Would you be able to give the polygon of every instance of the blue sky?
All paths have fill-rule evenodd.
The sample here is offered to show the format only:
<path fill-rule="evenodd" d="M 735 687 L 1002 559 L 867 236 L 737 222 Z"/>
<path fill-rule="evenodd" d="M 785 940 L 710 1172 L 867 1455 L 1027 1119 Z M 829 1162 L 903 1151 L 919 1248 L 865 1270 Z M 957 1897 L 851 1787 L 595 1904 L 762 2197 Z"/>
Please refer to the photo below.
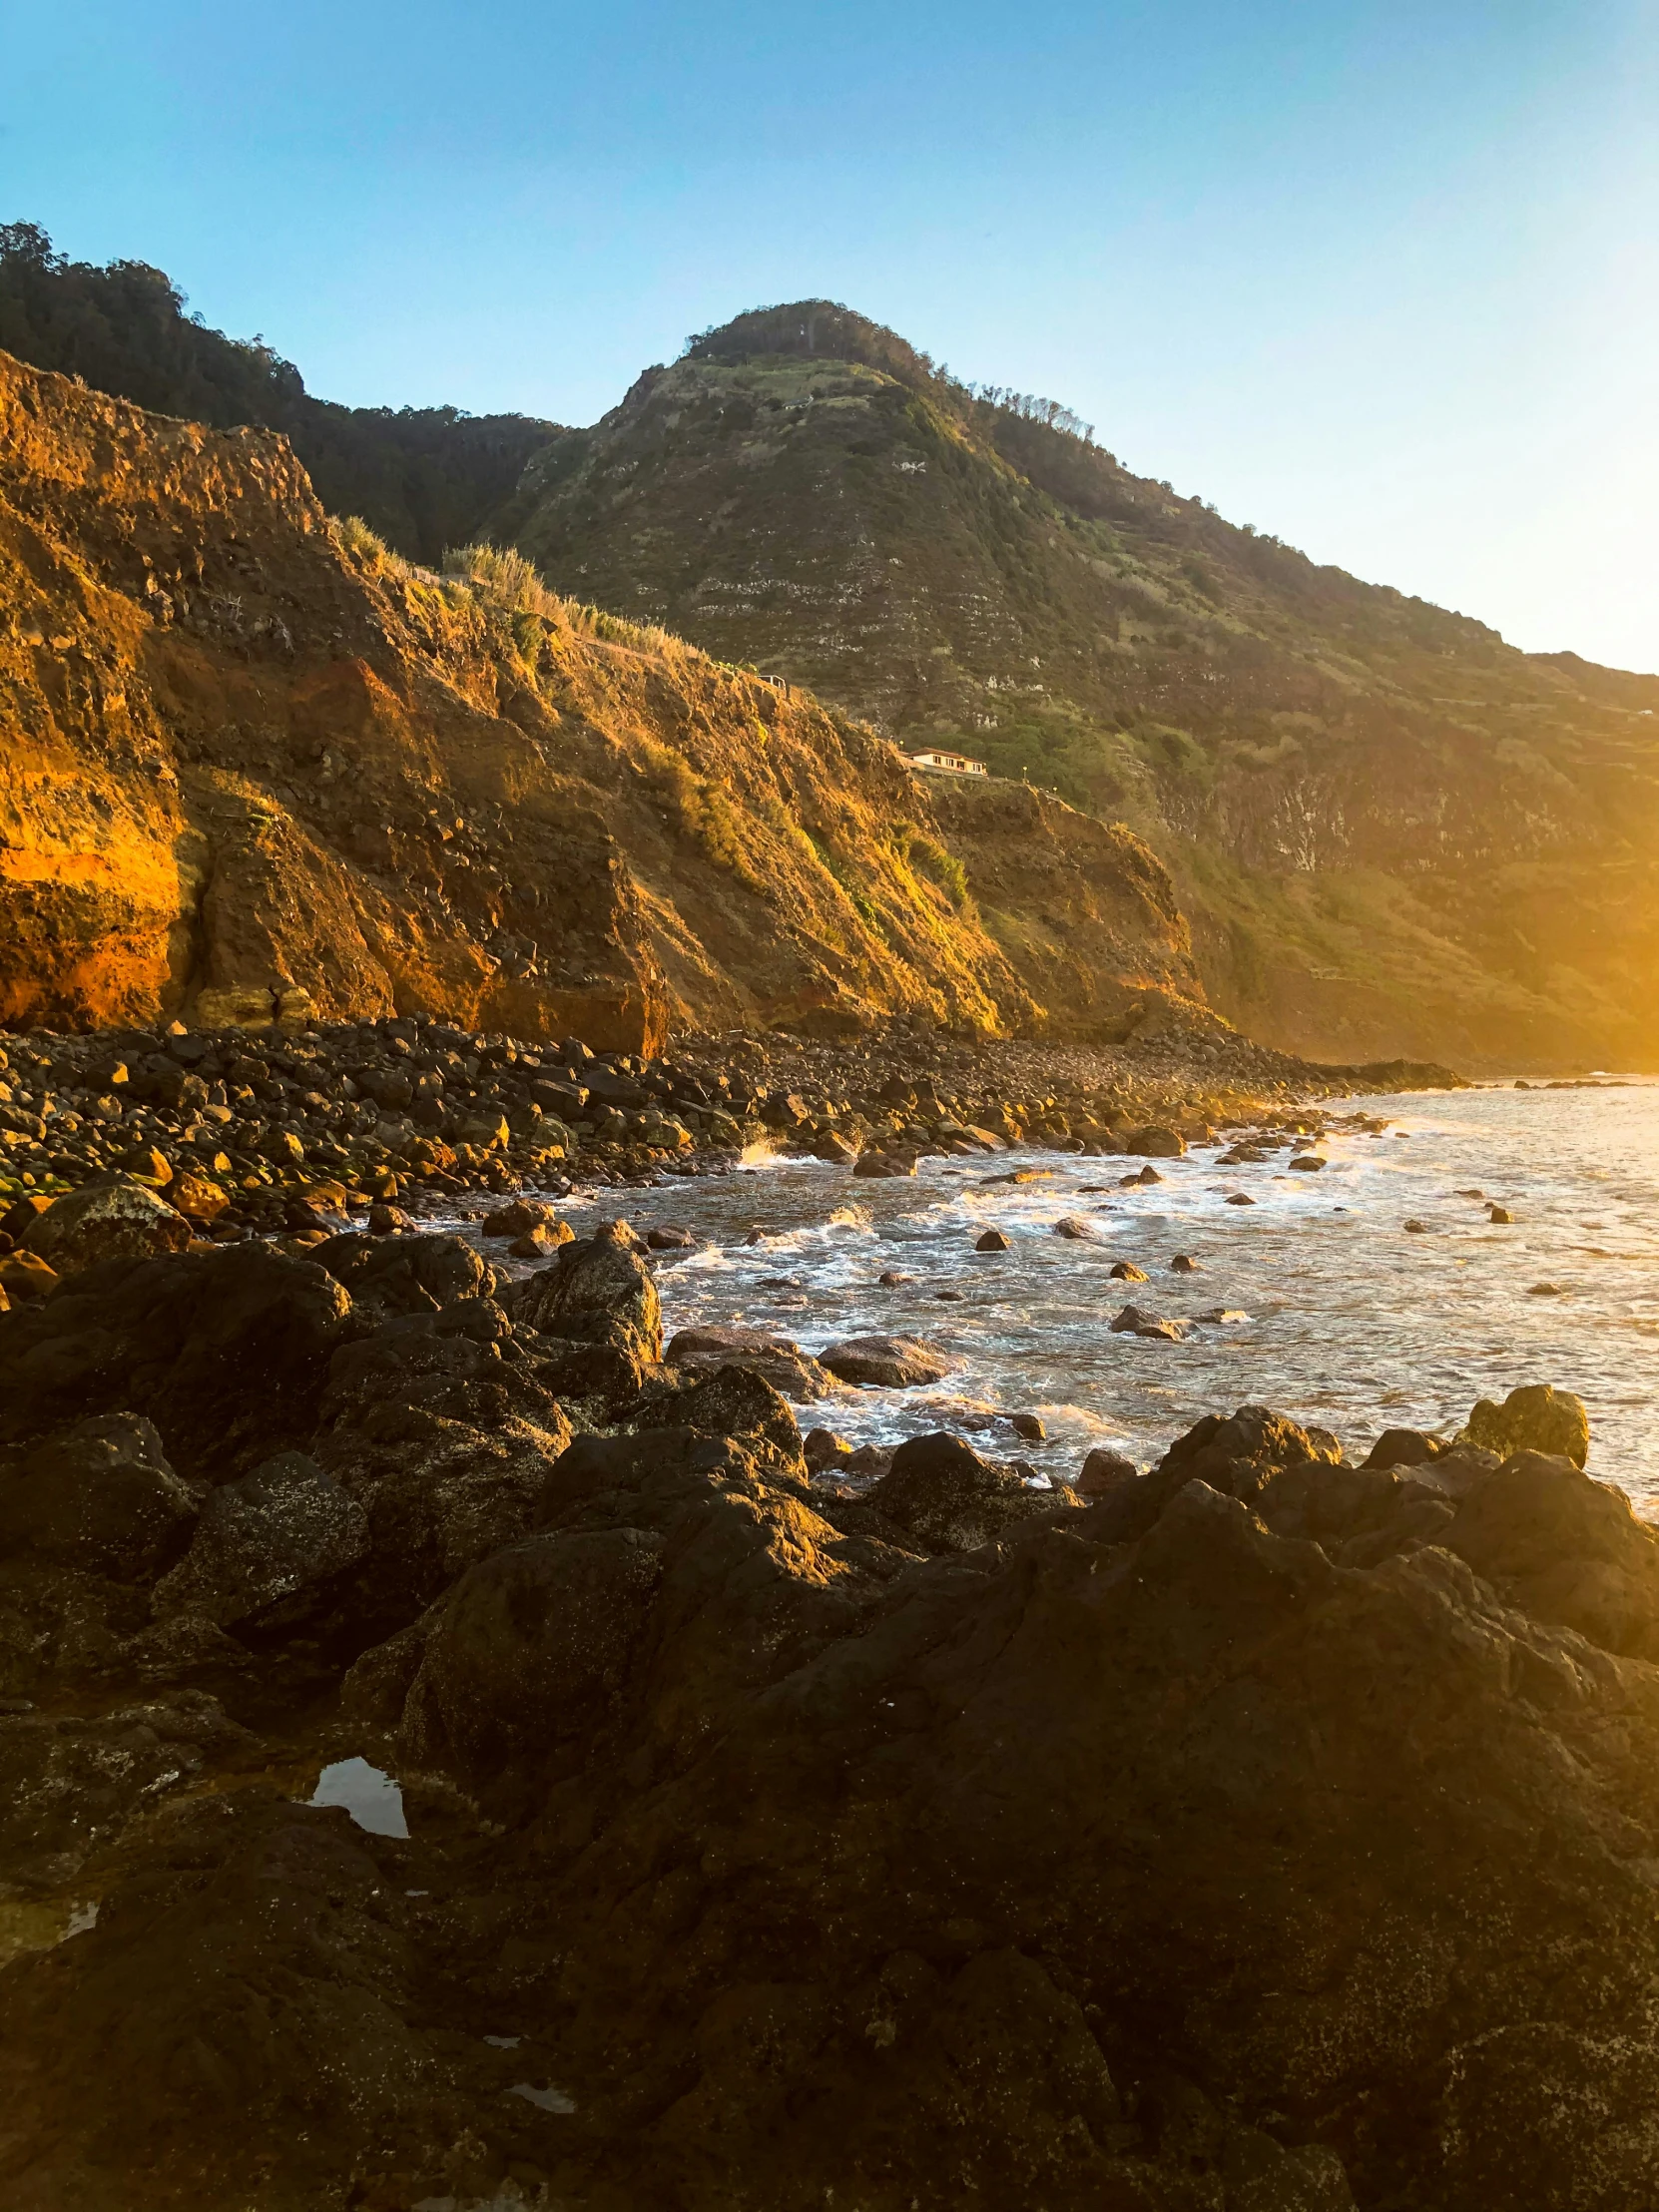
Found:
<path fill-rule="evenodd" d="M 361 403 L 452 402 L 590 421 L 692 331 L 759 302 L 830 295 L 889 323 L 963 375 L 1045 393 L 1071 404 L 1125 462 L 1331 561 L 1490 621 L 1519 645 L 1659 669 L 1659 0 L 1198 0 L 1183 6 L 849 0 L 793 8 L 722 0 L 691 6 L 287 0 L 283 8 L 0 0 L 0 220 L 35 220 L 76 258 L 135 257 L 168 269 L 211 323 L 276 344 L 321 395 Z"/>

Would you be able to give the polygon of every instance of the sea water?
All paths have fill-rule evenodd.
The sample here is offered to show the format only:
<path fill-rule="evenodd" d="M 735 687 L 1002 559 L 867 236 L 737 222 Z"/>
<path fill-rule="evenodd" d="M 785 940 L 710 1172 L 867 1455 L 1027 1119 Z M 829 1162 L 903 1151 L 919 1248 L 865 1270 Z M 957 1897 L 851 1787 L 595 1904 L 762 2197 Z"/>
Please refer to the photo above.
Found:
<path fill-rule="evenodd" d="M 1286 1149 L 1257 1164 L 1219 1165 L 1223 1144 L 1153 1163 L 1162 1181 L 1123 1186 L 1142 1161 L 1019 1151 L 984 1158 L 923 1160 L 914 1179 L 869 1180 L 813 1160 L 767 1160 L 730 1174 L 575 1196 L 565 1206 L 579 1234 L 606 1217 L 694 1230 L 701 1247 L 659 1267 L 665 1331 L 708 1325 L 759 1328 L 816 1352 L 839 1337 L 875 1334 L 923 1338 L 955 1363 L 945 1383 L 911 1390 L 843 1388 L 797 1413 L 859 1444 L 946 1428 L 973 1435 L 980 1449 L 1067 1477 L 1092 1445 L 1109 1444 L 1147 1464 L 1202 1413 L 1258 1402 L 1336 1431 L 1354 1459 L 1389 1424 L 1452 1433 L 1478 1398 L 1536 1382 L 1578 1391 L 1591 1409 L 1591 1473 L 1621 1483 L 1644 1510 L 1659 1512 L 1659 1084 L 1583 1089 L 1494 1089 L 1343 1101 L 1332 1111 L 1384 1118 L 1382 1135 L 1351 1126 L 1321 1140 L 1322 1173 L 1293 1172 Z M 1179 1344 L 1111 1333 L 1109 1322 L 1128 1303 L 1192 1325 Z M 997 1415 L 1037 1413 L 1048 1441 L 1019 1442 Z M 973 1243 L 989 1227 L 1011 1238 L 1007 1253 L 978 1255 Z M 1085 1240 L 1055 1234 L 1062 1215 L 1088 1223 Z M 1117 1259 L 1145 1270 L 1145 1284 L 1112 1279 Z M 1178 1253 L 1198 1261 L 1201 1273 L 1171 1273 Z M 1492 1202 L 1513 1212 L 1510 1227 L 1488 1221 Z M 1197 1321 L 1218 1309 L 1244 1318 Z"/>

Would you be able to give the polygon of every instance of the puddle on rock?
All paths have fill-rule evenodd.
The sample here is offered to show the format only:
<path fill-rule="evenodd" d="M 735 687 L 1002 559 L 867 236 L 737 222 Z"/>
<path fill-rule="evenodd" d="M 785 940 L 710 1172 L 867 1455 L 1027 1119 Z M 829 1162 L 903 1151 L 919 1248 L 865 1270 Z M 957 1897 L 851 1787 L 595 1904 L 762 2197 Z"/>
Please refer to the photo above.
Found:
<path fill-rule="evenodd" d="M 518 2083 L 511 2086 L 507 2093 L 519 2096 L 546 2111 L 562 2114 L 575 2113 L 576 2103 L 564 2092 L 552 2086 L 538 2087 L 528 2083 Z"/>
<path fill-rule="evenodd" d="M 400 1787 L 394 1780 L 359 1756 L 329 1764 L 322 1770 L 312 1796 L 305 1802 L 314 1807 L 340 1807 L 366 1832 L 406 1841 L 409 1835 Z"/>

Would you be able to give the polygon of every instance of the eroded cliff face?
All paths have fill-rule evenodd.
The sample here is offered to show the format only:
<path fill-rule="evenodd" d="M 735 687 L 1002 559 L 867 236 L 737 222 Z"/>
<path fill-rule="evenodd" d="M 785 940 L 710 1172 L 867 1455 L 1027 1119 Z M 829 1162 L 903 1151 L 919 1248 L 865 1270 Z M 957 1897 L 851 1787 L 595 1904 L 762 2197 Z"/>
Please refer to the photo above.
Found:
<path fill-rule="evenodd" d="M 894 337 L 844 310 L 814 303 L 746 317 L 645 376 L 599 425 L 559 435 L 532 463 L 502 520 L 553 582 L 805 683 L 908 742 L 957 746 L 1144 836 L 1172 871 L 1212 1003 L 1279 1047 L 1347 1061 L 1404 1053 L 1484 1066 L 1659 1065 L 1659 681 L 1513 650 L 1484 625 L 1325 567 L 1119 466 L 1109 453 L 948 384 Z"/>
<path fill-rule="evenodd" d="M 1019 920 L 986 931 L 928 794 L 891 745 L 808 697 L 714 662 L 697 650 L 487 574 L 439 578 L 328 522 L 284 440 L 265 431 L 218 432 L 156 416 L 0 357 L 0 1023 L 84 1026 L 178 1014 L 203 1024 L 429 1011 L 475 1026 L 651 1050 L 675 1024 L 785 1018 L 834 1028 L 882 1011 L 917 1010 L 957 1025 L 1078 1033 L 1073 1008 L 1041 999 L 1048 956 L 1029 957 Z M 1091 871 L 1108 873 L 1123 975 L 1189 999 L 1197 988 L 1185 931 L 1159 864 L 1128 836 L 1104 852 L 1094 824 L 1077 829 Z M 1089 1020 L 1122 1002 L 1104 977 Z"/>

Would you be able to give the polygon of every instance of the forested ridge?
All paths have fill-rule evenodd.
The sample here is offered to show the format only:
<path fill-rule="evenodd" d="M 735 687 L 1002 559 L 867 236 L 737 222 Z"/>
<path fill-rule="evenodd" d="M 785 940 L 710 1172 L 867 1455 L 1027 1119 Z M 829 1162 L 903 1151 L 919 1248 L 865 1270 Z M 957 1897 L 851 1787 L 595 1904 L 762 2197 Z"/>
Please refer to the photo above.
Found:
<path fill-rule="evenodd" d="M 447 546 L 467 543 L 511 492 L 528 457 L 554 433 L 556 425 L 518 414 L 473 416 L 456 407 L 352 408 L 307 393 L 300 370 L 262 340 L 233 339 L 189 312 L 187 297 L 165 273 L 139 261 L 117 261 L 103 267 L 64 258 L 41 227 L 23 222 L 0 226 L 0 347 L 36 367 L 78 376 L 93 387 L 160 412 L 226 428 L 255 423 L 286 434 L 327 509 L 360 515 L 400 553 L 434 566 Z"/>

